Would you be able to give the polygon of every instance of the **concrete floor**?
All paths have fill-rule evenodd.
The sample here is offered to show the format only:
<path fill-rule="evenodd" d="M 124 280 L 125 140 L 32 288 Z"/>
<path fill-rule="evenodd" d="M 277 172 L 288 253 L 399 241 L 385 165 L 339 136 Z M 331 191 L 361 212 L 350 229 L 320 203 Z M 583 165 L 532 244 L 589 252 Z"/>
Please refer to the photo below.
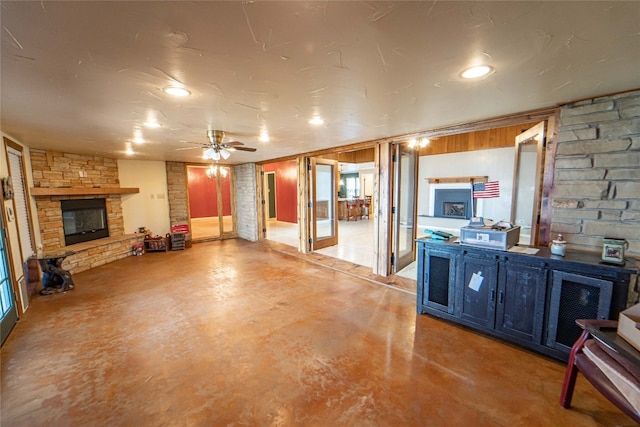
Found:
<path fill-rule="evenodd" d="M 416 312 L 414 295 L 285 254 L 265 244 L 233 239 L 197 244 L 184 251 L 131 257 L 75 275 L 76 289 L 64 294 L 37 296 L 1 350 L 1 425 L 6 426 L 174 426 L 225 426 L 229 425 L 306 426 L 597 426 L 635 425 L 579 376 L 572 409 L 564 410 L 558 403 L 564 371 L 563 364 Z"/>

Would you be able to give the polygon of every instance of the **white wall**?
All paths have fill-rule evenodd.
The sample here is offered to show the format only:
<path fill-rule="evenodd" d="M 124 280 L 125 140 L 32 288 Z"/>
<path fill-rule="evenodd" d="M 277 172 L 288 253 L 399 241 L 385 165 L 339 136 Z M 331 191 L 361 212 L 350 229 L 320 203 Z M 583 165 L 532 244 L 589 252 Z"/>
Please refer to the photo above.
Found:
<path fill-rule="evenodd" d="M 374 175 L 375 171 L 372 167 L 367 169 L 362 169 L 359 171 L 360 187 L 360 198 L 364 198 L 364 196 L 371 196 L 373 193 Z"/>
<path fill-rule="evenodd" d="M 150 230 L 156 235 L 164 235 L 170 231 L 169 207 L 166 171 L 165 161 L 117 160 L 119 177 L 121 187 L 136 187 L 140 189 L 139 193 L 122 195 L 122 203 L 124 230 L 127 234 L 136 232 L 138 228 L 143 226 Z"/>
<path fill-rule="evenodd" d="M 513 182 L 514 160 L 514 147 L 472 151 L 459 153 L 425 156 L 421 156 L 419 160 L 418 201 L 418 215 L 429 215 L 430 206 L 429 185 L 425 178 L 435 178 L 473 176 L 488 176 L 488 181 L 500 181 L 500 198 L 482 199 L 483 217 L 495 220 L 509 220 L 511 213 L 511 205 Z"/>

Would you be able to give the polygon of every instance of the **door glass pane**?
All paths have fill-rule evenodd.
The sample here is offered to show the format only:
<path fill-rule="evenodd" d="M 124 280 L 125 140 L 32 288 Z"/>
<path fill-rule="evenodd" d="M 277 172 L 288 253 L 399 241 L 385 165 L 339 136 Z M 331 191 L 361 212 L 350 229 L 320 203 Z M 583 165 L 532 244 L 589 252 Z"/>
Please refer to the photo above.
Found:
<path fill-rule="evenodd" d="M 6 250 L 3 231 L 4 227 L 4 224 L 0 224 L 0 344 L 4 341 L 15 324 L 17 320 L 17 312 L 11 288 L 11 278 L 8 266 Z"/>
<path fill-rule="evenodd" d="M 397 181 L 396 188 L 397 193 L 395 202 L 396 206 L 395 231 L 397 233 L 395 237 L 395 255 L 394 272 L 399 271 L 414 261 L 414 239 L 415 233 L 414 229 L 415 203 L 415 189 L 416 187 L 415 176 L 417 164 L 417 157 L 416 152 L 402 145 L 399 148 L 396 176 Z"/>
<path fill-rule="evenodd" d="M 219 167 L 219 177 L 221 186 L 222 208 L 222 232 L 227 233 L 233 232 L 233 224 L 231 194 L 231 172 L 229 168 L 225 167 Z"/>
<path fill-rule="evenodd" d="M 317 164 L 315 169 L 316 173 L 314 181 L 316 186 L 315 190 L 316 198 L 315 210 L 316 224 L 316 238 L 334 237 L 334 232 L 335 221 L 334 214 L 334 200 L 333 196 L 334 180 L 334 169 L 332 165 L 322 164 Z"/>
<path fill-rule="evenodd" d="M 415 199 L 414 201 L 415 190 L 414 173 L 416 165 L 416 158 L 413 152 L 401 150 L 399 164 L 400 181 L 398 187 L 399 196 L 398 201 L 398 217 L 399 221 L 398 236 L 398 257 L 401 258 L 412 253 L 414 243 L 413 239 L 414 235 L 414 221 Z"/>

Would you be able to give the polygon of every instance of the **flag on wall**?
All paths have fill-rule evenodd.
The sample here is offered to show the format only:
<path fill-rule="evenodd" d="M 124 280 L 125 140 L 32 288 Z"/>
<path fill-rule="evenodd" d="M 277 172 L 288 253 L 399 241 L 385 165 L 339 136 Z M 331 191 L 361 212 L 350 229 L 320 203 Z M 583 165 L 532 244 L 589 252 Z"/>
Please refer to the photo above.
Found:
<path fill-rule="evenodd" d="M 473 198 L 495 198 L 500 197 L 499 181 L 490 181 L 492 182 L 477 183 L 473 183 Z"/>

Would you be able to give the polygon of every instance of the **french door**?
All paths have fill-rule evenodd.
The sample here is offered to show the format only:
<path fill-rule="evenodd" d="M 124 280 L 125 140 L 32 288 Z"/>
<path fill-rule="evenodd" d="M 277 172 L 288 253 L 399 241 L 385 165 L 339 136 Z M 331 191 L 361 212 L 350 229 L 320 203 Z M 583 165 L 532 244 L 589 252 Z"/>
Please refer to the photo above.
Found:
<path fill-rule="evenodd" d="M 233 170 L 230 166 L 214 165 L 205 166 L 201 165 L 187 165 L 187 183 L 189 214 L 192 238 L 194 241 L 218 238 L 232 235 L 235 231 L 235 221 L 233 185 Z"/>
<path fill-rule="evenodd" d="M 1 214 L 2 223 L 0 229 L 0 344 L 3 343 L 13 328 L 17 320 L 18 314 L 13 293 L 11 275 L 9 267 L 7 249 L 5 235 L 4 219 Z"/>
<path fill-rule="evenodd" d="M 338 181 L 338 162 L 331 160 L 315 158 L 310 159 L 311 172 L 310 176 L 311 200 L 311 207 L 312 239 L 311 246 L 313 251 L 338 244 L 338 223 L 337 219 Z"/>
<path fill-rule="evenodd" d="M 395 273 L 401 270 L 415 260 L 416 215 L 416 201 L 418 162 L 418 152 L 408 147 L 404 144 L 396 144 L 391 147 L 393 151 L 392 172 L 392 207 L 391 211 L 392 219 L 392 243 L 391 272 Z"/>

